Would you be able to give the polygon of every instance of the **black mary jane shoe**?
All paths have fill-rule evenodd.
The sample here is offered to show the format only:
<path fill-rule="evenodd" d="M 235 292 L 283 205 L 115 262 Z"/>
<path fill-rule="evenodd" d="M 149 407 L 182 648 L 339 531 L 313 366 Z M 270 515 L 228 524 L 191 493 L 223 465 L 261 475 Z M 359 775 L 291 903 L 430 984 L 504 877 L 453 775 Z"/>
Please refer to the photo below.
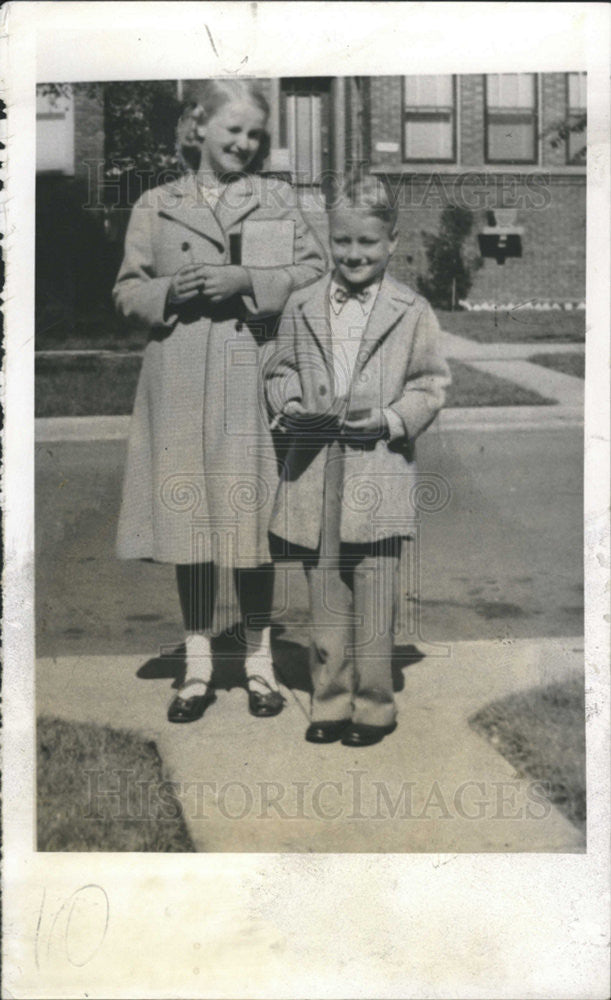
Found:
<path fill-rule="evenodd" d="M 335 742 L 341 738 L 350 724 L 350 719 L 322 721 L 311 723 L 306 731 L 305 740 L 312 743 L 322 744 Z"/>
<path fill-rule="evenodd" d="M 167 715 L 168 721 L 172 723 L 189 723 L 199 720 L 209 706 L 217 699 L 213 689 L 209 684 L 204 695 L 195 695 L 184 698 L 183 693 L 190 685 L 203 683 L 194 678 L 185 682 L 181 687 L 171 703 Z"/>
<path fill-rule="evenodd" d="M 395 722 L 389 725 L 381 726 L 353 723 L 343 737 L 342 744 L 351 747 L 363 747 L 373 745 L 382 741 L 384 737 L 394 731 L 397 724 Z"/>
<path fill-rule="evenodd" d="M 250 714 L 259 718 L 270 717 L 278 715 L 282 710 L 285 703 L 285 699 L 279 690 L 274 688 L 262 677 L 258 675 L 251 675 L 248 680 L 252 680 L 266 686 L 269 690 L 263 693 L 257 690 L 248 689 L 248 702 Z"/>

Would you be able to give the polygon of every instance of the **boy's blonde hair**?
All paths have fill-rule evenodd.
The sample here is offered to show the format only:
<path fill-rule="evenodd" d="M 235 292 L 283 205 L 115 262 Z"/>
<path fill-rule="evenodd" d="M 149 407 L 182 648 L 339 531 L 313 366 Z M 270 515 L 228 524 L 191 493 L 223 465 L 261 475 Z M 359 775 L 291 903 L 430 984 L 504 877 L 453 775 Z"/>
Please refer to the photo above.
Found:
<path fill-rule="evenodd" d="M 384 221 L 392 232 L 396 231 L 398 220 L 398 209 L 381 179 L 374 175 L 360 175 L 349 177 L 337 186 L 336 190 L 329 199 L 327 207 L 328 213 L 340 209 L 358 209 Z"/>

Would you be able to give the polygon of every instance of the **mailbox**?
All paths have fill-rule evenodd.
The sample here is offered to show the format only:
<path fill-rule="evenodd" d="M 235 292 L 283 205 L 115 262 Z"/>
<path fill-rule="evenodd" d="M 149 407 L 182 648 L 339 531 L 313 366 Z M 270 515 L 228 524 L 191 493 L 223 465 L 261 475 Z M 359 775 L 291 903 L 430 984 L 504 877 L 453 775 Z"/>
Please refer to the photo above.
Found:
<path fill-rule="evenodd" d="M 515 211 L 509 211 L 497 210 L 497 213 L 489 212 L 488 217 L 489 224 L 477 235 L 481 257 L 496 259 L 498 264 L 504 264 L 506 257 L 522 257 L 522 243 L 523 227 L 518 226 L 512 221 L 515 217 Z"/>

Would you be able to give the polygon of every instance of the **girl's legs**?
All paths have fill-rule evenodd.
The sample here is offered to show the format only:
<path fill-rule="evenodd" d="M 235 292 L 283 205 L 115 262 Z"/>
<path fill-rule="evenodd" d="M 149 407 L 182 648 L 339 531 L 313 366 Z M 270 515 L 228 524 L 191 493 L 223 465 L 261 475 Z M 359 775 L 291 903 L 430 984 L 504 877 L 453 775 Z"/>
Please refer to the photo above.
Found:
<path fill-rule="evenodd" d="M 189 680 L 188 697 L 204 695 L 212 675 L 212 658 L 210 644 L 210 636 L 212 627 L 216 590 L 216 575 L 214 563 L 180 564 L 176 566 L 176 575 L 179 595 L 186 635 L 186 669 L 184 684 Z"/>
<path fill-rule="evenodd" d="M 236 569 L 235 574 L 235 584 L 244 628 L 245 646 L 245 670 L 248 680 L 249 689 L 264 695 L 268 693 L 270 689 L 277 690 L 271 651 L 271 629 L 270 624 L 273 598 L 274 570 L 273 565 L 248 569 Z"/>

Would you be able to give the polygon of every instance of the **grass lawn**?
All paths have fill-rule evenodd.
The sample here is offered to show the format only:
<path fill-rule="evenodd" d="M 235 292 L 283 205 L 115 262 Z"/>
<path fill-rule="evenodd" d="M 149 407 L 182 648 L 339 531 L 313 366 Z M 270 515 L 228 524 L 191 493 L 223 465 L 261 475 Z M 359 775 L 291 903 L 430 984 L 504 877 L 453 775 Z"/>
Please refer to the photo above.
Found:
<path fill-rule="evenodd" d="M 86 724 L 66 722 L 55 718 L 40 717 L 37 727 L 37 780 L 38 786 L 37 831 L 38 851 L 112 851 L 193 852 L 195 848 L 189 836 L 180 805 L 170 784 L 164 778 L 161 761 L 155 744 L 144 740 L 134 733 Z"/>
<path fill-rule="evenodd" d="M 126 415 L 132 412 L 137 382 L 141 364 L 141 356 L 88 356 L 74 357 L 57 355 L 36 358 L 35 369 L 35 417 L 109 415 Z"/>
<path fill-rule="evenodd" d="M 452 383 L 449 389 L 446 404 L 447 408 L 469 407 L 513 406 L 524 405 L 528 406 L 552 404 L 554 401 L 509 381 L 478 370 L 466 364 L 450 358 L 449 363 L 452 375 Z"/>
<path fill-rule="evenodd" d="M 502 310 L 481 312 L 465 311 L 436 311 L 441 327 L 448 332 L 482 343 L 512 342 L 538 342 L 581 343 L 585 342 L 585 310 L 543 312 L 525 308 L 511 311 Z"/>
<path fill-rule="evenodd" d="M 576 352 L 574 353 L 567 353 L 562 354 L 552 353 L 544 353 L 532 355 L 528 358 L 529 362 L 535 363 L 562 373 L 583 379 L 585 379 L 585 354 Z"/>
<path fill-rule="evenodd" d="M 518 772 L 545 783 L 545 792 L 552 803 L 578 828 L 585 830 L 586 821 L 585 722 L 584 682 L 582 678 L 572 678 L 567 681 L 513 695 L 485 707 L 469 720 L 475 731 L 490 741 Z"/>
<path fill-rule="evenodd" d="M 132 410 L 141 360 L 140 356 L 88 356 L 74 357 L 57 355 L 36 358 L 35 416 L 40 417 L 107 415 L 129 415 Z M 447 407 L 541 405 L 553 402 L 533 392 L 459 362 L 450 360 L 453 382 L 449 391 Z"/>
<path fill-rule="evenodd" d="M 521 308 L 509 312 L 505 310 L 475 312 L 466 310 L 450 311 L 436 310 L 442 329 L 479 342 L 570 342 L 583 343 L 585 339 L 585 310 L 541 312 L 537 310 Z M 147 342 L 146 332 L 129 330 L 122 326 L 110 303 L 104 306 L 99 305 L 72 319 L 38 317 L 35 346 L 37 350 L 90 349 L 141 350 Z"/>
<path fill-rule="evenodd" d="M 134 331 L 124 326 L 119 319 L 110 301 L 107 305 L 95 305 L 85 313 L 77 313 L 70 319 L 65 316 L 56 316 L 37 315 L 35 342 L 35 350 L 108 350 L 135 351 L 144 349 L 148 340 L 146 331 Z"/>

